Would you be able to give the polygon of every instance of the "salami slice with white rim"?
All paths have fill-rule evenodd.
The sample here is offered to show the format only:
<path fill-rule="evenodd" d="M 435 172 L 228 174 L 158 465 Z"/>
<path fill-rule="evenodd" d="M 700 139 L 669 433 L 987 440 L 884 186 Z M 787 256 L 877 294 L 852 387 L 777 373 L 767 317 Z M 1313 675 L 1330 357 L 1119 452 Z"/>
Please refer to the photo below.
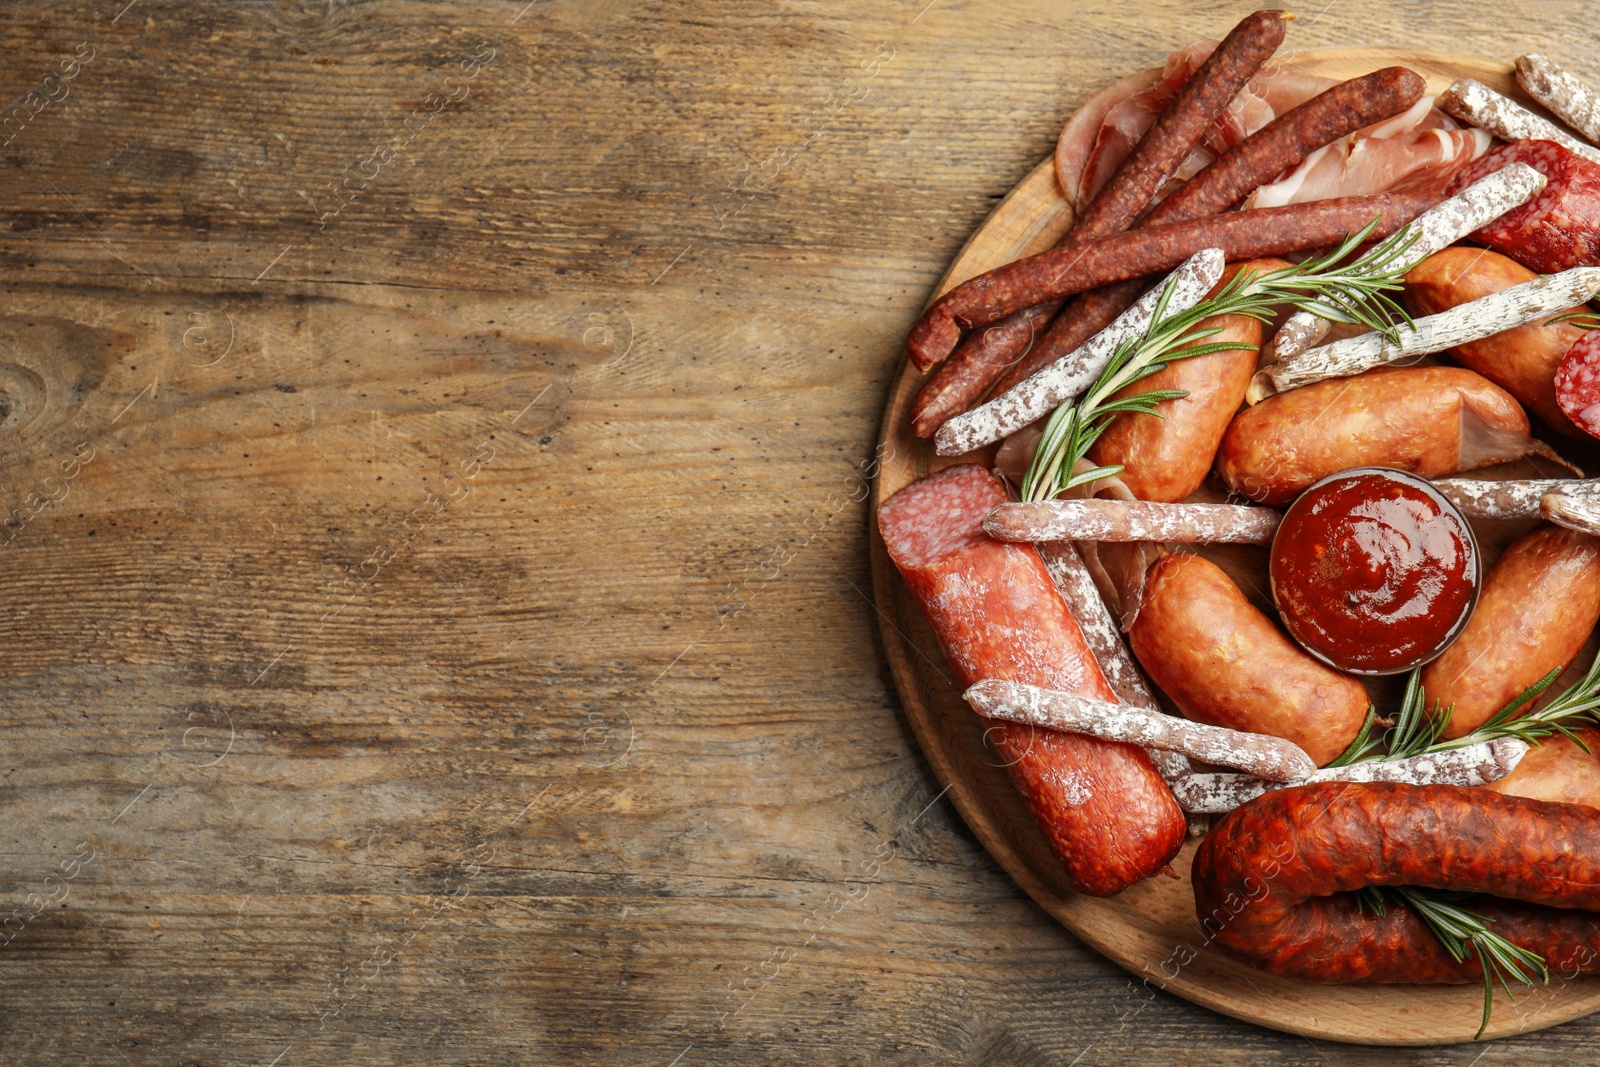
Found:
<path fill-rule="evenodd" d="M 1452 183 L 1451 194 L 1514 162 L 1526 163 L 1546 176 L 1545 189 L 1474 233 L 1471 237 L 1539 273 L 1555 273 L 1579 266 L 1600 266 L 1600 165 L 1550 140 L 1521 140 L 1494 151 L 1465 168 Z"/>
<path fill-rule="evenodd" d="M 1564 414 L 1578 427 L 1593 436 L 1600 437 L 1600 331 L 1591 331 L 1574 343 L 1558 367 L 1555 378 L 1557 400 Z"/>

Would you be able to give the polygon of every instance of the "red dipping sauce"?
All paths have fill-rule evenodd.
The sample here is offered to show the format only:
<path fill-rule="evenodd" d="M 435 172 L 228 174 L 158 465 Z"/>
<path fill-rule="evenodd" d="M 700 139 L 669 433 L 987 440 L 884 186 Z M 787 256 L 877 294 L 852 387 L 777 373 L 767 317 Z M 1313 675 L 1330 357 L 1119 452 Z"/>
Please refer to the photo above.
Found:
<path fill-rule="evenodd" d="M 1287 510 L 1271 547 L 1270 574 L 1272 597 L 1291 636 L 1312 655 L 1339 670 L 1368 674 L 1394 674 L 1424 664 L 1441 654 L 1461 632 L 1475 607 L 1481 575 L 1480 557 L 1472 531 L 1463 516 L 1429 482 L 1405 472 L 1384 468 L 1357 468 L 1330 476 L 1309 487 Z"/>

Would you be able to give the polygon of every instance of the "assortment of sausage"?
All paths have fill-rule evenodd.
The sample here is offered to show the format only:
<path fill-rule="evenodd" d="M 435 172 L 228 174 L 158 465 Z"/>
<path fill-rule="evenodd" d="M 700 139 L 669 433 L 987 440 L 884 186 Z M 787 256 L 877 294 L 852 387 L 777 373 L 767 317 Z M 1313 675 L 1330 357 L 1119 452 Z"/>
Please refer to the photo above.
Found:
<path fill-rule="evenodd" d="M 1113 895 L 1168 865 L 1186 837 L 1185 812 L 1222 814 L 1195 853 L 1192 875 L 1198 918 L 1221 949 L 1279 975 L 1323 982 L 1467 982 L 1481 977 L 1476 958 L 1454 959 L 1410 908 L 1365 914 L 1350 891 L 1398 885 L 1485 894 L 1471 905 L 1507 939 L 1569 973 L 1600 971 L 1600 729 L 1527 741 L 1477 732 L 1520 694 L 1580 659 L 1600 617 L 1600 484 L 1577 477 L 1483 481 L 1454 476 L 1529 456 L 1562 460 L 1540 434 L 1600 438 L 1600 332 L 1586 307 L 1600 289 L 1600 147 L 1600 95 L 1538 55 L 1517 61 L 1522 86 L 1577 131 L 1575 135 L 1481 84 L 1463 79 L 1433 102 L 1418 74 L 1395 66 L 1335 85 L 1314 81 L 1273 118 L 1230 126 L 1241 97 L 1259 93 L 1288 17 L 1261 10 L 1210 51 L 1189 52 L 1148 90 L 1121 83 L 1095 99 L 1064 133 L 1056 164 L 1077 220 L 1057 247 L 971 278 L 934 300 L 909 332 L 908 358 L 930 375 L 911 408 L 915 433 L 952 457 L 1009 438 L 1003 456 L 1041 420 L 1091 386 L 1153 322 L 1231 290 L 1237 278 L 1277 273 L 1369 226 L 1373 242 L 1399 232 L 1393 266 L 1411 322 L 1362 334 L 1342 309 L 1302 302 L 1293 315 L 1214 314 L 1198 324 L 1211 351 L 1172 357 L 1112 400 L 1161 390 L 1153 414 L 1122 407 L 1080 460 L 1096 479 L 1072 499 L 1015 501 L 1003 480 L 973 462 L 946 468 L 906 487 L 879 506 L 876 528 L 1002 762 L 1076 890 Z M 1263 186 L 1306 179 L 1306 158 L 1345 138 L 1377 138 L 1400 117 L 1466 145 L 1397 186 L 1302 201 L 1278 190 L 1260 207 Z M 1454 751 L 1343 767 L 1372 727 L 1372 698 L 1353 673 L 1392 672 L 1418 665 L 1424 706 L 1451 709 L 1438 737 L 1466 740 Z M 1221 565 L 1174 543 L 1271 544 L 1272 596 L 1288 632 Z M 1165 105 L 1119 152 L 1091 135 L 1140 90 Z M 1544 519 L 1482 570 L 1468 522 Z M 1409 488 L 1337 500 L 1345 528 L 1311 487 L 1386 481 L 1352 468 L 1391 468 Z M 1295 620 L 1343 618 L 1359 608 L 1362 623 L 1312 639 Z M 1190 501 L 1212 475 L 1240 504 Z M 1449 602 L 1449 625 L 1429 628 L 1411 616 Z"/>

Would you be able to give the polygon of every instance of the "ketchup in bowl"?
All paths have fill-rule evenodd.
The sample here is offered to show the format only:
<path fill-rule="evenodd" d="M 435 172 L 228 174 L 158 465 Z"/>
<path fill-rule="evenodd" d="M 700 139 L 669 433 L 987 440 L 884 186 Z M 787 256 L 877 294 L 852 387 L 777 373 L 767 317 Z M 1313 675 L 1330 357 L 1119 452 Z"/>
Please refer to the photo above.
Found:
<path fill-rule="evenodd" d="M 1376 467 L 1351 469 L 1320 480 L 1298 497 L 1286 512 L 1272 543 L 1269 574 L 1273 599 L 1291 636 L 1312 655 L 1338 669 L 1361 674 L 1390 674 L 1408 670 L 1438 657 L 1460 634 L 1475 607 L 1481 575 L 1479 552 L 1469 525 L 1457 509 L 1426 481 L 1403 471 Z"/>

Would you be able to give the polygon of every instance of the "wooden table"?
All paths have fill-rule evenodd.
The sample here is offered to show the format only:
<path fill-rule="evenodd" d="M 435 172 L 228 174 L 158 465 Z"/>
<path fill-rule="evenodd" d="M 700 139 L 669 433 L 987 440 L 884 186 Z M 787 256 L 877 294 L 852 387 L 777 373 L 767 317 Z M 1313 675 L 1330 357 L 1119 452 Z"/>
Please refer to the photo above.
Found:
<path fill-rule="evenodd" d="M 1004 1064 L 1593 1062 L 1599 1019 L 1490 1047 L 1389 1052 L 1331 1047 L 1237 1023 L 1144 988 L 1050 921 L 1001 874 L 941 797 L 898 712 L 869 598 L 863 478 L 902 336 L 947 261 L 993 204 L 1049 150 L 1063 118 L 1095 88 L 1193 38 L 1223 33 L 1250 5 L 888 0 L 783 4 L 681 0 L 188 6 L 164 0 L 7 4 L 0 176 L 6 199 L 0 346 L 3 733 L 0 1062 L 23 1064 Z M 1389 43 L 1505 56 L 1536 49 L 1597 78 L 1589 4 L 1342 1 L 1301 13 L 1294 47 Z"/>

